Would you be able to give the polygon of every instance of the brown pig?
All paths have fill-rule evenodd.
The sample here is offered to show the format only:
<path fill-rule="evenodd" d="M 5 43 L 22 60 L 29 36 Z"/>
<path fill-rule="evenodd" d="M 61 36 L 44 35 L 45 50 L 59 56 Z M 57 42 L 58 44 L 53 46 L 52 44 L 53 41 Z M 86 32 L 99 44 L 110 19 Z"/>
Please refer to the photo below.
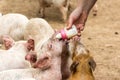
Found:
<path fill-rule="evenodd" d="M 70 68 L 71 72 L 71 74 L 68 80 L 94 80 L 93 70 L 94 72 L 96 65 L 96 64 L 93 58 L 90 54 L 90 53 L 79 40 L 71 40 L 69 44 L 69 50 L 71 55 L 72 63 Z"/>
<path fill-rule="evenodd" d="M 5 36 L 4 38 L 3 36 L 3 41 L 5 44 L 5 48 L 9 50 L 0 50 L 0 71 L 11 69 L 25 68 L 29 68 L 31 66 L 29 62 L 25 60 L 25 55 L 32 50 L 35 50 L 33 49 L 34 43 L 30 43 L 30 42 L 32 39 L 27 40 L 29 41 L 18 41 L 16 42 L 9 37 Z"/>
<path fill-rule="evenodd" d="M 66 46 L 65 42 L 54 39 L 50 38 L 52 39 L 50 39 L 46 42 L 44 44 L 41 48 L 41 50 L 39 54 L 41 55 L 39 56 L 37 56 L 37 61 L 33 63 L 35 64 L 33 66 L 37 69 L 32 68 L 26 69 L 19 69 L 11 70 L 0 72 L 0 80 L 15 80 L 27 78 L 32 78 L 36 80 L 62 80 L 61 69 L 61 54 L 65 52 L 63 51 L 66 50 Z M 26 59 L 28 59 L 27 57 Z"/>
<path fill-rule="evenodd" d="M 62 63 L 61 67 L 62 73 L 62 79 L 65 80 L 68 78 L 69 78 L 70 74 L 70 67 L 72 63 L 72 59 L 75 55 L 79 55 L 77 54 L 75 54 L 75 50 L 79 52 L 80 53 L 84 52 L 85 54 L 85 48 L 80 42 L 80 41 L 74 39 L 70 39 L 68 42 L 68 48 L 66 49 L 66 53 L 64 53 L 60 56 L 62 56 Z"/>
<path fill-rule="evenodd" d="M 70 69 L 71 69 L 71 74 L 68 80 L 95 80 L 93 73 L 94 69 L 95 71 L 96 64 L 93 58 L 88 54 L 81 54 L 79 55 L 74 57 L 73 62 Z"/>

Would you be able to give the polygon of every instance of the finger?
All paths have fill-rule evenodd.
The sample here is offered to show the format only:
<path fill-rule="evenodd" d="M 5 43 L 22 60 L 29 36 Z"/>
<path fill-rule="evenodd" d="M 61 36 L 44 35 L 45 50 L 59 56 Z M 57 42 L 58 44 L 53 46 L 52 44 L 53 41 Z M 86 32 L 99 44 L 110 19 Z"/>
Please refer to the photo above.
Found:
<path fill-rule="evenodd" d="M 83 24 L 77 23 L 75 25 L 77 29 L 78 33 L 80 33 L 84 28 Z"/>
<path fill-rule="evenodd" d="M 78 33 L 77 36 L 80 37 L 81 35 L 81 33 Z"/>
<path fill-rule="evenodd" d="M 79 41 L 80 39 L 80 37 L 78 36 L 74 36 L 73 39 L 75 41 Z"/>
<path fill-rule="evenodd" d="M 82 32 L 81 31 L 79 27 L 77 27 L 77 28 L 78 33 Z"/>
<path fill-rule="evenodd" d="M 84 28 L 84 24 L 77 24 L 77 26 L 80 30 L 81 32 Z"/>

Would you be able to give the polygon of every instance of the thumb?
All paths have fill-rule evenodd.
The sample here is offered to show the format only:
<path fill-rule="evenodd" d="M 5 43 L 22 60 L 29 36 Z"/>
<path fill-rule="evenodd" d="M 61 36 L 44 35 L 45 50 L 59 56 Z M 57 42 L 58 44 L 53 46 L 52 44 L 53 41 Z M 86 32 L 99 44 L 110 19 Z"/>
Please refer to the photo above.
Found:
<path fill-rule="evenodd" d="M 70 17 L 67 23 L 67 29 L 73 28 L 72 27 L 73 23 L 73 19 L 71 18 Z"/>

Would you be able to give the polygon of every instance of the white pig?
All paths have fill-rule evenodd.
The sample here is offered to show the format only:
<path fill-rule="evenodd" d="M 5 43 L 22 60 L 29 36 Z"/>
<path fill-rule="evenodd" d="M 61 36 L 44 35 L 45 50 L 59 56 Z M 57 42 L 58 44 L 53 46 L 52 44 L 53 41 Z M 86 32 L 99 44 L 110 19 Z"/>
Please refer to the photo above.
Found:
<path fill-rule="evenodd" d="M 49 39 L 41 48 L 41 52 L 39 57 L 38 57 L 36 62 L 35 63 L 34 67 L 38 69 L 28 68 L 30 69 L 17 69 L 5 71 L 0 72 L 0 80 L 18 80 L 26 78 L 32 78 L 36 80 L 62 80 L 61 71 L 61 53 L 64 53 L 64 50 L 66 50 L 65 46 L 66 48 L 66 46 L 64 42 L 62 41 L 61 41 L 54 39 Z"/>
<path fill-rule="evenodd" d="M 34 43 L 29 43 L 33 40 L 31 39 L 30 39 L 27 41 L 19 41 L 15 42 L 12 40 L 11 42 L 11 39 L 8 39 L 10 38 L 5 36 L 3 39 L 5 40 L 3 40 L 5 44 L 5 47 L 9 50 L 0 50 L 0 71 L 11 69 L 25 68 L 29 68 L 31 66 L 29 62 L 25 60 L 25 57 L 27 53 L 31 50 L 35 50 L 33 49 Z"/>
<path fill-rule="evenodd" d="M 24 31 L 24 30 L 28 21 L 28 18 L 25 16 L 21 14 L 14 13 L 11 13 L 4 15 L 0 17 L 0 43 L 2 43 L 2 38 L 1 40 L 2 35 L 8 35 L 12 37 L 15 41 L 19 40 L 24 39 L 24 33 L 23 35 Z"/>
<path fill-rule="evenodd" d="M 25 31 L 24 38 L 27 39 L 30 37 L 32 37 L 35 41 L 35 51 L 39 52 L 41 47 L 43 43 L 49 39 L 53 34 L 54 32 L 53 28 L 49 25 L 47 21 L 41 18 L 32 18 L 34 19 L 30 19 L 26 27 Z"/>

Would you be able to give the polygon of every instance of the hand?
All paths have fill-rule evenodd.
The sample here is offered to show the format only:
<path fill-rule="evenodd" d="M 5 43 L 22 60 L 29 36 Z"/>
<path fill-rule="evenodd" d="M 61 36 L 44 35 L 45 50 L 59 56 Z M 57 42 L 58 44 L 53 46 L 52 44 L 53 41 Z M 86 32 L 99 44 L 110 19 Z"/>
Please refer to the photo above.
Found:
<path fill-rule="evenodd" d="M 67 26 L 68 24 L 67 29 L 70 29 L 74 23 L 74 25 L 75 25 L 78 31 L 78 36 L 80 36 L 81 31 L 84 29 L 85 23 L 87 19 L 88 14 L 86 13 L 88 12 L 83 11 L 81 7 L 77 7 L 70 15 L 68 21 Z"/>

